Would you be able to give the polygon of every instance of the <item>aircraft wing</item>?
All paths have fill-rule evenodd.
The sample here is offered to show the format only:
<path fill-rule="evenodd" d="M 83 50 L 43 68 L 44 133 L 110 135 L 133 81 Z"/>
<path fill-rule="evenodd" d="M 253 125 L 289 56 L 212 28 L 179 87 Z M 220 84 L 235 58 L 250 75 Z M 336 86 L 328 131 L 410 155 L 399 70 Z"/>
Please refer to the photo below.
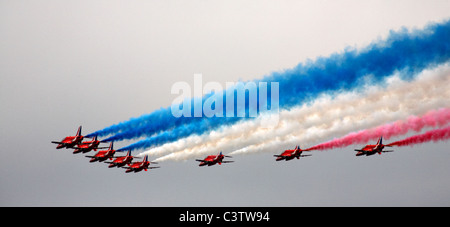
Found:
<path fill-rule="evenodd" d="M 387 150 L 385 151 L 381 151 L 384 152 L 394 152 L 394 150 Z"/>
<path fill-rule="evenodd" d="M 157 167 L 149 167 L 146 169 L 152 169 L 161 168 L 159 166 Z"/>
<path fill-rule="evenodd" d="M 95 158 L 97 156 L 90 156 L 88 155 L 84 157 L 92 158 Z"/>
<path fill-rule="evenodd" d="M 211 161 L 204 160 L 196 159 L 196 161 L 201 162 L 206 162 L 207 163 Z"/>
<path fill-rule="evenodd" d="M 106 149 L 110 147 L 98 147 L 96 148 L 92 148 L 95 149 Z"/>
<path fill-rule="evenodd" d="M 360 152 L 366 152 L 364 150 L 356 149 L 354 150 Z"/>
<path fill-rule="evenodd" d="M 300 155 L 300 157 L 304 157 L 311 156 L 313 155 Z"/>
<path fill-rule="evenodd" d="M 223 161 L 220 163 L 231 163 L 235 161 L 233 161 Z"/>
<path fill-rule="evenodd" d="M 286 155 L 280 154 L 282 155 L 272 155 L 275 157 L 280 157 L 287 158 L 293 156 L 291 155 Z"/>
<path fill-rule="evenodd" d="M 76 146 L 78 147 L 70 147 L 70 149 L 74 149 L 83 150 L 91 149 L 90 148 L 80 147 Z M 96 147 L 95 149 L 97 149 Z"/>

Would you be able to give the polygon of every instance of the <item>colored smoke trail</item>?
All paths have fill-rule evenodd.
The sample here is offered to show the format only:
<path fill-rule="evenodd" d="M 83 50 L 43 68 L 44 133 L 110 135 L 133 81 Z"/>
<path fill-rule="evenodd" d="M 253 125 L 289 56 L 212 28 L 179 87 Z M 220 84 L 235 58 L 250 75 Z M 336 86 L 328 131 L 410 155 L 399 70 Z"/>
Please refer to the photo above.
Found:
<path fill-rule="evenodd" d="M 322 94 L 354 89 L 364 83 L 383 84 L 386 77 L 397 71 L 404 71 L 407 79 L 409 79 L 425 68 L 443 63 L 450 59 L 450 46 L 448 42 L 450 38 L 450 20 L 440 24 L 429 25 L 424 29 L 410 32 L 405 29 L 398 32 L 392 32 L 386 40 L 375 43 L 361 50 L 349 49 L 341 53 L 334 54 L 328 57 L 321 57 L 313 61 L 301 64 L 291 69 L 270 74 L 259 81 L 279 82 L 280 86 L 279 103 L 281 109 L 289 109 L 313 100 Z M 97 135 L 102 136 L 116 134 L 105 141 L 112 141 L 136 138 L 143 136 L 153 136 L 153 137 L 126 147 L 132 149 L 141 149 L 156 146 L 175 141 L 193 134 L 202 135 L 221 126 L 233 124 L 245 118 L 233 118 L 223 117 L 205 118 L 183 117 L 177 118 L 173 117 L 169 108 L 165 108 L 143 116 L 111 126 L 88 135 L 89 136 Z M 191 129 L 195 130 L 188 134 Z"/>
<path fill-rule="evenodd" d="M 450 139 L 450 126 L 445 128 L 432 130 L 426 132 L 422 134 L 412 136 L 405 139 L 388 144 L 388 145 L 393 146 L 410 146 L 431 141 L 437 142 L 438 141 L 446 140 Z"/>
<path fill-rule="evenodd" d="M 268 130 L 260 127 L 257 119 L 241 122 L 234 125 L 224 127 L 201 136 L 195 135 L 156 147 L 150 149 L 139 155 L 148 154 L 157 156 L 168 155 L 158 158 L 158 161 L 169 160 L 183 160 L 200 157 L 201 155 L 215 153 L 219 150 L 226 152 L 234 151 L 231 154 L 247 154 L 257 152 L 272 152 L 282 147 L 287 149 L 286 144 L 299 144 L 303 147 L 322 141 L 330 136 L 342 136 L 350 132 L 371 127 L 406 118 L 411 115 L 421 115 L 432 109 L 448 106 L 450 97 L 450 66 L 444 65 L 437 68 L 423 71 L 412 81 L 408 82 L 400 79 L 399 74 L 389 78 L 385 87 L 377 86 L 366 86 L 359 92 L 344 92 L 334 96 L 330 95 L 325 95 L 317 99 L 309 105 L 305 105 L 280 112 L 280 123 L 276 128 Z"/>
<path fill-rule="evenodd" d="M 435 110 L 429 112 L 421 117 L 413 116 L 409 117 L 406 121 L 398 121 L 393 123 L 380 126 L 372 129 L 368 129 L 353 133 L 351 133 L 341 138 L 334 139 L 328 142 L 317 145 L 308 149 L 312 150 L 322 150 L 345 147 L 354 144 L 366 143 L 370 140 L 374 140 L 382 136 L 386 139 L 388 139 L 393 136 L 396 136 L 405 134 L 412 130 L 417 132 L 421 130 L 425 127 L 440 127 L 445 125 L 450 122 L 450 109 L 446 108 L 435 111 Z"/>
<path fill-rule="evenodd" d="M 327 131 L 332 131 L 328 134 L 335 134 L 337 126 L 333 129 L 320 129 L 310 128 L 299 137 L 304 139 L 299 142 L 295 136 L 279 139 L 276 135 L 276 139 L 261 142 L 260 144 L 256 143 L 229 153 L 230 155 L 245 154 L 251 154 L 257 152 L 272 152 L 281 150 L 291 148 L 284 145 L 288 143 L 294 144 L 298 143 L 307 144 L 317 140 L 317 139 L 322 137 L 321 133 L 327 134 Z M 219 150 L 225 150 L 230 147 L 230 144 L 242 143 L 238 140 L 231 141 L 225 140 L 220 140 L 215 146 L 211 147 L 200 140 L 197 140 L 198 146 L 189 149 L 184 147 L 185 144 L 177 142 L 173 145 L 178 146 L 179 150 L 156 159 L 155 161 L 178 160 L 187 160 L 207 154 L 211 154 Z M 335 147 L 342 147 L 357 143 L 363 143 L 367 142 L 371 139 L 375 140 L 379 138 L 380 134 L 369 134 L 371 135 L 357 141 L 352 141 L 352 143 L 344 144 L 340 144 L 340 146 L 332 146 Z M 316 150 L 323 147 L 312 146 L 309 150 Z M 139 155 L 148 154 L 155 154 L 151 151 L 142 153 Z M 170 148 L 170 145 L 163 145 L 161 149 Z M 418 124 L 414 128 L 418 129 Z M 392 131 L 389 135 L 393 136 Z M 152 151 L 157 151 L 157 148 Z M 403 132 L 398 134 L 404 134 Z M 305 148 L 307 147 L 303 146 L 301 147 Z"/>

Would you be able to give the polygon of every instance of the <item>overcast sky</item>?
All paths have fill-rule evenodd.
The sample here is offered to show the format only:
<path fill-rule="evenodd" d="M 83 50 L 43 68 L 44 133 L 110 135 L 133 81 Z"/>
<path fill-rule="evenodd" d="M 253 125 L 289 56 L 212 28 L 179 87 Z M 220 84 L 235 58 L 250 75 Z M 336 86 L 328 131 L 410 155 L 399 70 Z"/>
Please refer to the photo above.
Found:
<path fill-rule="evenodd" d="M 91 163 L 82 155 L 73 155 L 70 149 L 56 150 L 51 141 L 75 134 L 78 126 L 83 124 L 83 135 L 108 126 L 170 105 L 176 96 L 171 94 L 171 87 L 175 82 L 184 81 L 193 84 L 193 73 L 203 73 L 203 82 L 214 81 L 224 84 L 228 81 L 257 79 L 274 71 L 290 68 L 306 60 L 342 51 L 348 47 L 363 47 L 373 41 L 386 37 L 390 29 L 420 28 L 430 22 L 439 22 L 450 17 L 450 1 L 399 1 L 116 1 L 1 1 L 0 2 L 0 153 L 0 206 L 446 206 L 450 206 L 449 151 L 450 142 L 428 143 L 413 147 L 396 148 L 393 153 L 368 157 L 354 157 L 353 147 L 319 152 L 308 158 L 286 162 L 275 162 L 271 154 L 266 153 L 234 157 L 235 163 L 201 169 L 194 160 L 181 162 L 171 161 L 160 163 L 161 168 L 137 174 L 125 174 L 123 169 L 108 169 L 106 164 Z M 273 153 L 280 153 L 296 144 L 288 144 Z M 126 146 L 133 141 L 118 142 L 117 147 Z"/>

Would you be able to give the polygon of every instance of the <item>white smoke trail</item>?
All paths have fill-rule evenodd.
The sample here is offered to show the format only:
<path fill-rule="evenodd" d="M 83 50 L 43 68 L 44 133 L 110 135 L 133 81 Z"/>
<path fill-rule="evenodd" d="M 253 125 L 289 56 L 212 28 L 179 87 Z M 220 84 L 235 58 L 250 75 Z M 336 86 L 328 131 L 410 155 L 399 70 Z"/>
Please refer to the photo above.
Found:
<path fill-rule="evenodd" d="M 400 79 L 399 74 L 391 76 L 387 81 L 385 87 L 375 86 L 365 86 L 361 92 L 348 92 L 335 95 L 323 95 L 310 104 L 279 112 L 279 125 L 271 129 L 261 128 L 259 122 L 261 118 L 241 122 L 234 125 L 221 128 L 206 135 L 198 136 L 192 136 L 145 151 L 138 155 L 165 155 L 154 161 L 175 160 L 185 160 L 195 158 L 207 154 L 214 154 L 221 150 L 225 153 L 240 154 L 269 151 L 275 153 L 295 145 L 299 144 L 303 147 L 311 146 L 331 136 L 338 137 L 350 132 L 406 118 L 411 115 L 420 115 L 431 109 L 450 106 L 450 65 L 446 64 L 434 69 L 425 70 L 417 76 L 415 80 L 408 82 Z"/>

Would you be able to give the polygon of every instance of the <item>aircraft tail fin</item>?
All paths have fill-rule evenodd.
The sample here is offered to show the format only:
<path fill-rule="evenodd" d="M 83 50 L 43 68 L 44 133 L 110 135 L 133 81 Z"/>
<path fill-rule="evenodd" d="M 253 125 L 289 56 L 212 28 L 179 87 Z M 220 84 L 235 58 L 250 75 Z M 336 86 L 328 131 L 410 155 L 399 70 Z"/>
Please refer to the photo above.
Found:
<path fill-rule="evenodd" d="M 382 136 L 381 136 L 377 143 L 377 145 L 381 145 L 382 143 Z"/>
<path fill-rule="evenodd" d="M 82 126 L 78 126 L 80 127 L 78 128 L 76 136 L 81 136 L 81 134 Z"/>

